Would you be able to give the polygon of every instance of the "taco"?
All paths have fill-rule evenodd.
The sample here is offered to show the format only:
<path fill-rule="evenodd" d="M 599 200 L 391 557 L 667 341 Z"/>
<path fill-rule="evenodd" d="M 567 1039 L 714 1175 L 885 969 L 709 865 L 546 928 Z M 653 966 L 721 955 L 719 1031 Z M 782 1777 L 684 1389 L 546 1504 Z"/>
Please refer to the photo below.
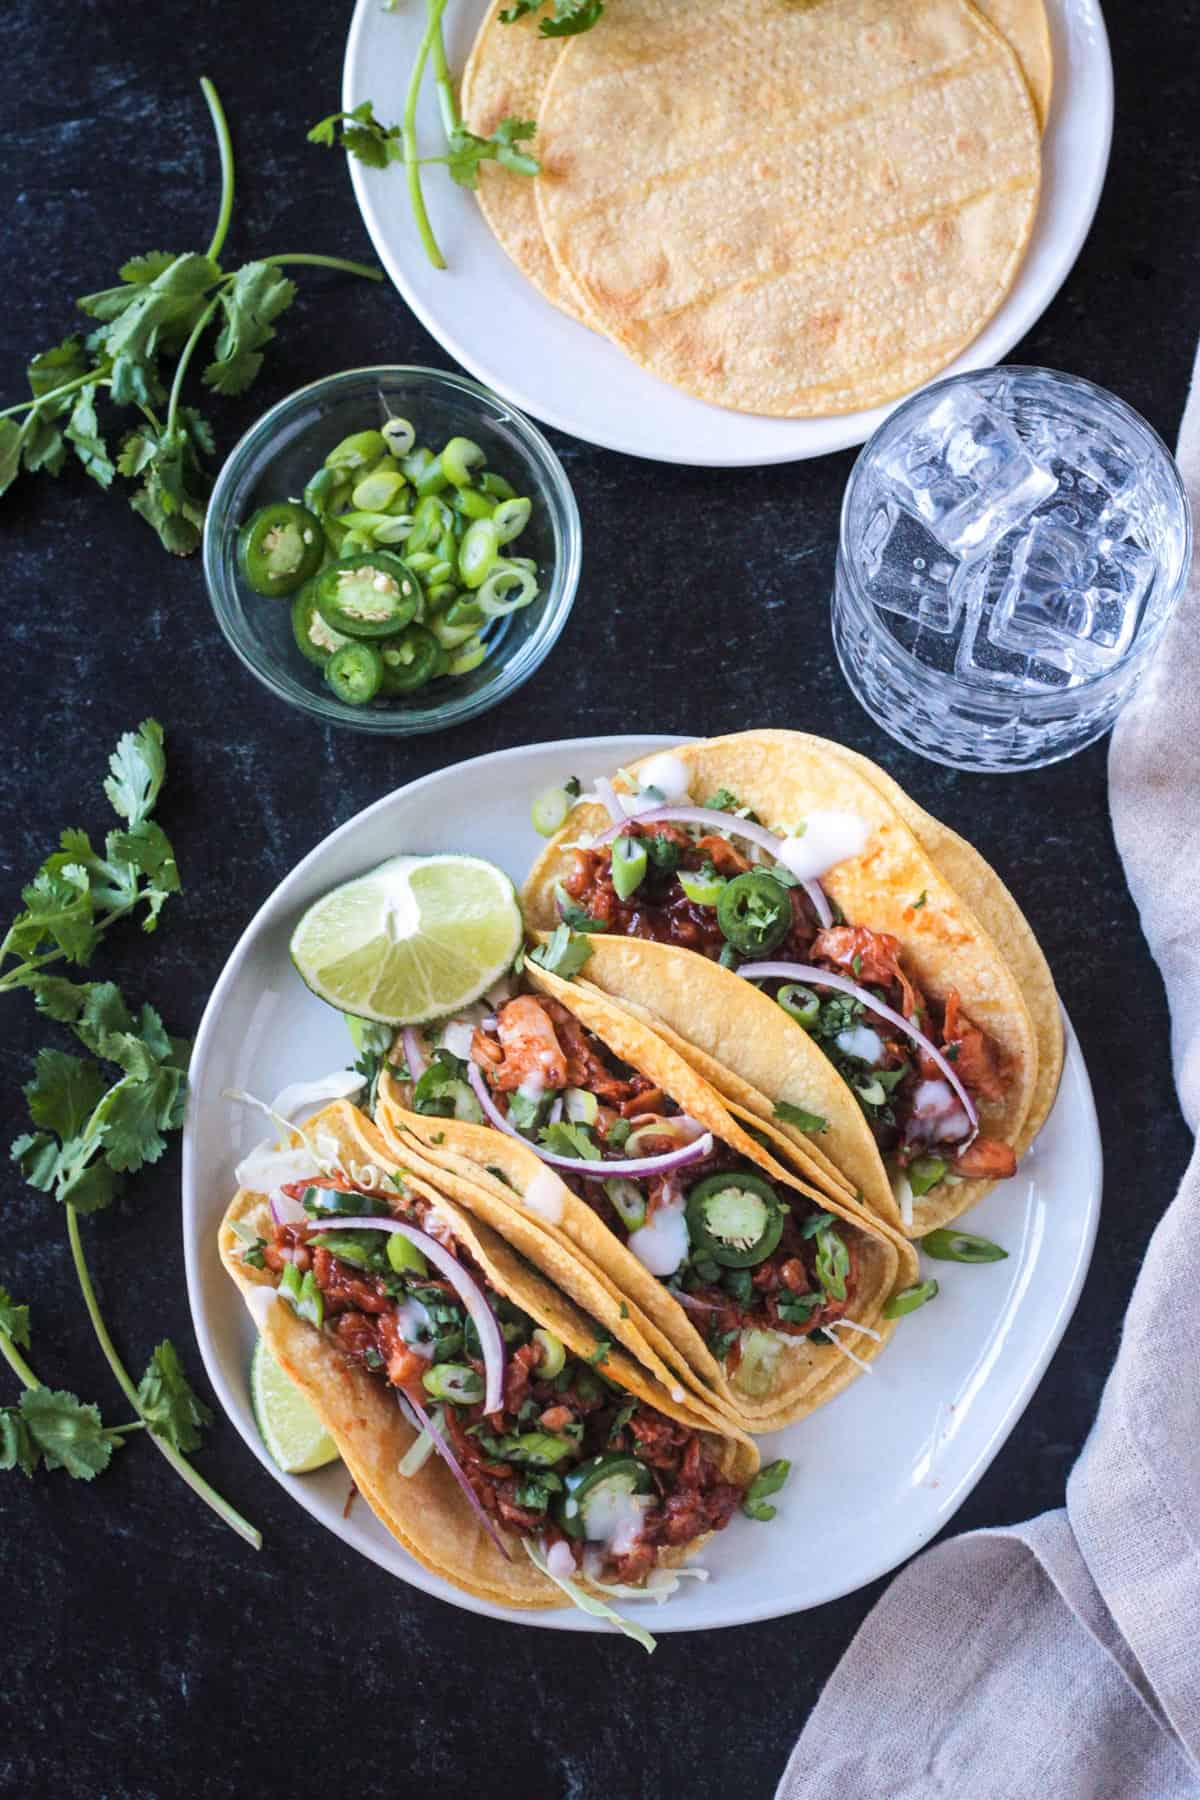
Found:
<path fill-rule="evenodd" d="M 913 1250 L 838 1189 L 817 1187 L 781 1154 L 776 1129 L 752 1113 L 743 1124 L 681 1055 L 639 1019 L 584 983 L 568 982 L 530 960 L 522 991 L 497 1001 L 494 1014 L 449 1021 L 434 1044 L 424 1033 L 405 1032 L 405 1053 L 428 1066 L 392 1068 L 379 1083 L 377 1120 L 395 1155 L 439 1169 L 459 1203 L 480 1210 L 584 1310 L 597 1317 L 662 1382 L 679 1384 L 743 1429 L 761 1432 L 790 1423 L 835 1394 L 876 1355 L 892 1329 L 883 1308 L 916 1274 Z"/>
<path fill-rule="evenodd" d="M 675 1584 L 674 1570 L 741 1509 L 760 1460 L 744 1435 L 673 1399 L 505 1241 L 426 1179 L 396 1165 L 379 1133 L 350 1104 L 340 1101 L 309 1123 L 280 1155 L 278 1173 L 291 1177 L 310 1151 L 311 1178 L 289 1179 L 269 1194 L 240 1188 L 220 1227 L 220 1254 L 277 1361 L 310 1401 L 336 1443 L 356 1486 L 386 1527 L 418 1562 L 476 1597 L 515 1607 L 554 1607 L 568 1597 L 595 1611 L 596 1597 L 663 1597 Z M 267 1156 L 261 1182 L 272 1180 Z"/>
<path fill-rule="evenodd" d="M 1061 1067 L 1061 1027 L 1050 973 L 1014 900 L 976 852 L 912 805 L 883 771 L 837 746 L 797 732 L 762 731 L 686 745 L 643 761 L 579 802 L 534 866 L 522 896 L 528 925 L 544 933 L 561 925 L 588 932 L 597 951 L 586 978 L 618 1000 L 642 1008 L 731 1100 L 715 1072 L 722 1068 L 793 1114 L 785 1127 L 800 1167 L 810 1174 L 823 1153 L 880 1219 L 917 1237 L 959 1215 L 996 1180 L 1010 1176 L 1053 1099 Z M 751 996 L 755 987 L 775 1005 L 775 1021 Z M 807 1112 L 821 1123 L 812 1131 L 797 1123 Z"/>

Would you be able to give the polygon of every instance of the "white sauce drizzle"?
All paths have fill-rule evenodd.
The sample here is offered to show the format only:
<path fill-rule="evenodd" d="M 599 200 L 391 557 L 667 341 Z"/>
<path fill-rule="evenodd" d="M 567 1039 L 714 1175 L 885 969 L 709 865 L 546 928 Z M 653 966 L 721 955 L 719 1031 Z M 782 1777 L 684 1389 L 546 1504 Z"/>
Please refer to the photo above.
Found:
<path fill-rule="evenodd" d="M 676 1200 L 665 1201 L 658 1206 L 648 1222 L 632 1233 L 627 1240 L 627 1247 L 655 1277 L 665 1278 L 675 1273 L 688 1254 L 689 1238 L 685 1212 L 685 1199 L 681 1196 Z"/>
<path fill-rule="evenodd" d="M 878 1065 L 883 1055 L 883 1042 L 879 1034 L 869 1027 L 859 1024 L 840 1032 L 835 1039 L 836 1046 L 843 1054 L 870 1065 Z"/>
<path fill-rule="evenodd" d="M 800 880 L 815 880 L 839 863 L 861 855 L 871 835 L 871 828 L 867 821 L 852 813 L 818 809 L 807 815 L 801 835 L 783 838 L 778 858 Z"/>
<path fill-rule="evenodd" d="M 565 1188 L 559 1178 L 547 1169 L 541 1169 L 529 1182 L 522 1197 L 525 1208 L 549 1224 L 558 1225 L 562 1220 Z"/>
<path fill-rule="evenodd" d="M 246 1292 L 246 1303 L 259 1331 L 264 1331 L 269 1311 L 278 1298 L 274 1286 L 267 1283 L 256 1283 Z"/>
<path fill-rule="evenodd" d="M 655 1495 L 633 1493 L 610 1484 L 601 1487 L 587 1500 L 586 1523 L 588 1541 L 601 1544 L 610 1555 L 619 1556 L 626 1554 L 635 1546 L 643 1531 L 646 1513 L 655 1500 Z"/>
<path fill-rule="evenodd" d="M 664 804 L 686 804 L 690 802 L 690 774 L 682 759 L 672 752 L 663 752 L 652 757 L 638 770 L 639 792 L 636 796 L 618 795 L 621 806 L 628 816 L 633 816 Z M 654 794 L 647 794 L 646 789 L 655 789 Z"/>
<path fill-rule="evenodd" d="M 970 1122 L 948 1083 L 940 1079 L 928 1079 L 919 1083 L 913 1095 L 912 1112 L 915 1120 L 930 1128 L 928 1135 L 944 1141 L 954 1141 L 967 1136 L 970 1130 Z"/>
<path fill-rule="evenodd" d="M 405 1344 L 417 1355 L 427 1360 L 431 1359 L 434 1351 L 432 1321 L 427 1308 L 418 1300 L 409 1298 L 395 1307 L 396 1322 Z"/>
<path fill-rule="evenodd" d="M 564 1579 L 569 1579 L 575 1575 L 574 1557 L 568 1544 L 560 1539 L 552 1545 L 546 1553 L 546 1566 L 552 1574 Z"/>
<path fill-rule="evenodd" d="M 366 1078 L 361 1074 L 343 1068 L 312 1081 L 289 1084 L 276 1096 L 270 1111 L 289 1121 L 305 1107 L 351 1097 L 359 1093 L 366 1084 Z"/>
<path fill-rule="evenodd" d="M 475 1028 L 472 1023 L 461 1019 L 455 1019 L 448 1022 L 441 1031 L 440 1046 L 454 1056 L 463 1060 L 468 1060 Z"/>

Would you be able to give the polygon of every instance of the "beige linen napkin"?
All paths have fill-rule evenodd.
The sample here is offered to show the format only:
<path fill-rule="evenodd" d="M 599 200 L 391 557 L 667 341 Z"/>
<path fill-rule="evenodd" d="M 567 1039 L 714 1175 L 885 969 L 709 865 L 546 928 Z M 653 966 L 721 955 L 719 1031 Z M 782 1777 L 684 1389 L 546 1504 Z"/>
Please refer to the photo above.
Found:
<path fill-rule="evenodd" d="M 933 1548 L 900 1574 L 868 1617 L 821 1696 L 789 1760 L 776 1800 L 893 1800 L 944 1795 L 976 1800 L 1200 1800 L 1200 1149 L 1150 1244 L 1126 1317 L 1121 1346 L 1090 1437 L 1068 1483 L 1065 1508 L 1011 1529 L 978 1531 Z M 1161 969 L 1170 1003 L 1174 1065 L 1183 1111 L 1193 1130 L 1200 1126 L 1200 558 L 1185 599 L 1153 668 L 1114 732 L 1110 758 L 1111 807 L 1116 838 L 1149 945 Z M 1178 456 L 1195 512 L 1200 498 L 1200 358 L 1180 434 Z"/>

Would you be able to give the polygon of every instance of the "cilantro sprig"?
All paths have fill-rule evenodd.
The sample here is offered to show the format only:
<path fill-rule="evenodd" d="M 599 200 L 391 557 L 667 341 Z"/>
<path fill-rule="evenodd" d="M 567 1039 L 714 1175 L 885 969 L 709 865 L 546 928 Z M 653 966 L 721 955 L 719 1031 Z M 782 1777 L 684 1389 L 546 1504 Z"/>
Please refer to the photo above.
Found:
<path fill-rule="evenodd" d="M 60 849 L 49 857 L 22 891 L 23 907 L 0 942 L 0 993 L 30 985 L 38 971 L 58 959 L 84 966 L 111 924 L 143 907 L 142 929 L 153 932 L 166 900 L 180 889 L 180 879 L 170 840 L 152 816 L 165 776 L 164 733 L 157 721 L 147 718 L 135 732 L 123 734 L 111 756 L 104 790 L 122 824 L 105 835 L 103 854 L 94 849 L 87 832 L 73 828 L 61 833 Z"/>
<path fill-rule="evenodd" d="M 129 502 L 173 554 L 185 555 L 198 548 L 211 484 L 205 459 L 213 454 L 216 440 L 207 416 L 183 401 L 184 380 L 206 334 L 215 330 L 201 381 L 216 394 L 230 396 L 244 392 L 260 374 L 265 346 L 275 337 L 274 322 L 296 297 L 296 285 L 279 270 L 297 264 L 320 266 L 378 281 L 380 271 L 346 259 L 308 254 L 271 255 L 227 272 L 219 262 L 232 216 L 235 186 L 232 144 L 225 115 L 213 84 L 205 77 L 200 83 L 217 138 L 221 167 L 221 192 L 217 220 L 207 251 L 183 253 L 155 250 L 129 259 L 119 268 L 119 283 L 79 298 L 76 306 L 96 324 L 86 337 L 76 332 L 32 359 L 26 371 L 32 398 L 0 410 L 0 495 L 21 471 L 59 475 L 70 456 L 106 491 L 117 478 L 137 483 Z M 98 402 L 112 415 L 112 426 L 101 420 Z M 122 433 L 116 442 L 104 434 L 114 428 Z"/>
<path fill-rule="evenodd" d="M 31 1187 L 52 1195 L 65 1208 L 68 1239 L 81 1292 L 98 1341 L 117 1383 L 137 1416 L 133 1424 L 101 1433 L 98 1413 L 61 1393 L 44 1402 L 25 1395 L 0 1428 L 0 1467 L 19 1466 L 31 1474 L 38 1450 L 47 1468 L 92 1462 L 91 1475 L 102 1471 L 120 1432 L 144 1426 L 170 1464 L 223 1520 L 258 1548 L 260 1534 L 204 1480 L 188 1461 L 212 1415 L 189 1385 L 177 1352 L 168 1340 L 158 1345 L 137 1387 L 115 1347 L 101 1312 L 84 1251 L 79 1218 L 108 1208 L 128 1175 L 159 1159 L 167 1147 L 165 1134 L 182 1124 L 189 1044 L 167 1033 L 156 1010 L 148 1004 L 133 1012 L 112 982 L 75 984 L 65 978 L 33 974 L 27 981 L 41 1012 L 69 1028 L 91 1056 L 82 1057 L 47 1046 L 38 1051 L 33 1080 L 23 1089 L 34 1129 L 15 1139 L 10 1154 Z M 0 1350 L 27 1385 L 44 1392 L 29 1369 L 12 1360 L 17 1342 L 28 1343 L 28 1314 L 0 1291 Z"/>
<path fill-rule="evenodd" d="M 535 121 L 506 116 L 486 138 L 470 132 L 464 124 L 446 55 L 442 19 L 448 0 L 426 0 L 426 25 L 410 73 L 401 121 L 387 126 L 376 118 L 373 102 L 366 100 L 350 111 L 333 113 L 310 128 L 308 142 L 330 148 L 338 146 L 368 167 L 382 169 L 396 162 L 405 168 L 410 203 L 422 245 L 432 266 L 441 270 L 447 266 L 428 216 L 421 180 L 421 168 L 435 164 L 444 165 L 455 183 L 473 189 L 478 185 L 480 164 L 492 160 L 516 174 L 532 177 L 540 173 L 540 161 L 526 147 L 537 131 Z M 604 0 L 553 0 L 551 12 L 539 19 L 539 35 L 549 39 L 565 38 L 591 29 L 604 13 Z M 416 111 L 427 65 L 431 66 L 446 150 L 437 156 L 420 156 L 416 136 Z M 546 0 L 518 0 L 498 16 L 505 25 L 541 10 Z"/>

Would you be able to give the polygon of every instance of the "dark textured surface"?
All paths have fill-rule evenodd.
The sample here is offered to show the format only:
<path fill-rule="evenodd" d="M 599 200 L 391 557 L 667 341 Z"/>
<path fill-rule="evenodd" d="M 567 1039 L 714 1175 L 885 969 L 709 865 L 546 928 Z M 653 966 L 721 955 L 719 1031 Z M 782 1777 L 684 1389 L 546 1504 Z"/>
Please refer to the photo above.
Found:
<path fill-rule="evenodd" d="M 524 740 L 635 728 L 716 731 L 759 723 L 811 727 L 882 758 L 923 804 L 972 837 L 1010 880 L 1041 937 L 1082 1040 L 1100 1102 L 1108 1175 L 1100 1242 L 1078 1313 L 1027 1414 L 955 1523 L 962 1528 L 1019 1518 L 1061 1504 L 1065 1475 L 1085 1438 L 1144 1246 L 1182 1168 L 1187 1147 L 1170 1085 L 1165 1004 L 1115 857 L 1106 807 L 1103 746 L 1064 767 L 1007 781 L 956 776 L 899 754 L 868 724 L 836 674 L 826 621 L 836 515 L 850 457 L 751 474 L 663 470 L 560 441 L 583 510 L 587 568 L 573 620 L 543 673 L 507 709 L 449 737 L 404 747 L 324 734 L 265 698 L 219 640 L 196 562 L 172 562 L 123 504 L 76 477 L 20 483 L 3 502 L 8 649 L 0 669 L 7 770 L 0 788 L 0 883 L 7 906 L 61 824 L 102 825 L 101 765 L 114 736 L 152 709 L 169 726 L 171 774 L 162 817 L 175 838 L 188 889 L 156 940 L 117 935 L 98 966 L 158 1001 L 174 1029 L 191 1028 L 240 927 L 288 868 L 334 825 L 396 784 L 449 761 Z M 261 1556 L 244 1549 L 197 1505 L 146 1443 L 134 1443 L 92 1489 L 55 1477 L 0 1476 L 0 1556 L 8 1624 L 0 1699 L 0 1792 L 121 1797 L 382 1791 L 410 1775 L 441 1792 L 575 1797 L 666 1792 L 769 1794 L 797 1729 L 878 1589 L 800 1617 L 708 1638 L 665 1638 L 651 1664 L 612 1638 L 560 1638 L 485 1623 L 386 1580 L 294 1509 L 225 1425 L 218 1425 L 200 1463 L 267 1535 Z M 195 79 L 207 71 L 225 96 L 241 157 L 232 254 L 298 249 L 368 255 L 340 159 L 306 148 L 303 128 L 336 101 L 346 13 L 304 0 L 272 11 L 207 1 L 135 12 L 110 0 L 14 0 L 1 19 L 0 186 L 6 231 L 2 357 L 6 396 L 19 396 L 25 355 L 64 335 L 74 294 L 104 284 L 123 256 L 155 246 L 203 247 L 215 202 L 216 161 Z M 1200 290 L 1200 218 L 1192 83 L 1200 5 L 1185 0 L 1154 15 L 1124 0 L 1112 17 L 1119 108 L 1113 166 L 1094 232 L 1065 288 L 1017 355 L 1111 385 L 1171 438 L 1184 398 Z M 167 1331 L 198 1370 L 183 1291 L 175 1150 L 118 1208 L 85 1230 L 114 1336 L 136 1366 Z M 252 397 L 220 407 L 222 443 L 293 385 L 368 360 L 447 361 L 391 291 L 309 278 Z M 34 1306 L 34 1361 L 42 1376 L 122 1412 L 76 1296 L 61 1222 L 52 1205 L 9 1179 L 0 1280 Z M 0 1101 L 8 1135 L 22 1127 L 18 1086 L 42 1032 L 21 998 L 4 1001 Z"/>

